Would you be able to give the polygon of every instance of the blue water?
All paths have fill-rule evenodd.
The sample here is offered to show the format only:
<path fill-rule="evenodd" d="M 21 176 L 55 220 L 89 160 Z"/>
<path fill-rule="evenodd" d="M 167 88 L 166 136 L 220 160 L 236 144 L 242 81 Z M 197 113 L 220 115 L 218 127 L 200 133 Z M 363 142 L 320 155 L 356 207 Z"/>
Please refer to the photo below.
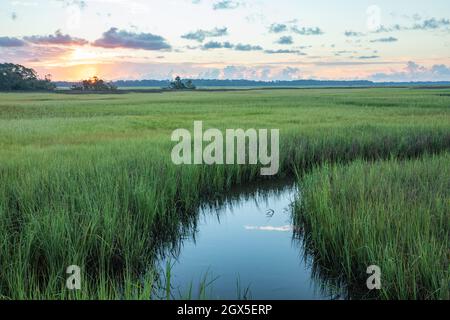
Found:
<path fill-rule="evenodd" d="M 190 290 L 192 298 L 199 298 L 199 284 L 207 282 L 206 297 L 213 299 L 234 299 L 246 297 L 253 299 L 327 299 L 331 297 L 322 292 L 312 275 L 311 261 L 303 256 L 302 244 L 300 240 L 293 240 L 293 227 L 291 221 L 291 204 L 298 195 L 298 191 L 292 183 L 279 188 L 251 191 L 236 195 L 217 208 L 203 207 L 200 211 L 196 229 L 182 241 L 178 252 L 167 258 L 161 264 L 172 263 L 171 274 L 172 290 L 177 298 L 187 297 Z"/>

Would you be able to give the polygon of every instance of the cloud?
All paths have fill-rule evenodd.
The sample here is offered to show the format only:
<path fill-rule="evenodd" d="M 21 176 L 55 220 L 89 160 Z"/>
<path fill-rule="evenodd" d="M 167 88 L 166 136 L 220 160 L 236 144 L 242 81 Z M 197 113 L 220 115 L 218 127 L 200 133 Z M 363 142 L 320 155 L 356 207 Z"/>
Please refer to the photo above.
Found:
<path fill-rule="evenodd" d="M 425 72 L 426 70 L 427 69 L 423 66 L 421 66 L 416 63 L 412 61 L 409 61 L 407 64 L 406 68 L 405 68 L 407 72 L 412 74 L 421 72 Z"/>
<path fill-rule="evenodd" d="M 260 51 L 264 49 L 260 46 L 258 45 L 242 44 L 240 43 L 235 45 L 229 42 L 225 42 L 209 41 L 202 46 L 201 49 L 205 50 L 216 49 L 233 49 L 237 51 Z"/>
<path fill-rule="evenodd" d="M 297 26 L 292 26 L 291 29 L 292 32 L 302 35 L 321 35 L 325 33 L 318 27 L 304 27 L 300 28 Z"/>
<path fill-rule="evenodd" d="M 387 38 L 382 38 L 371 40 L 370 42 L 374 43 L 379 42 L 384 43 L 397 42 L 398 40 L 397 38 L 393 37 L 385 37 Z"/>
<path fill-rule="evenodd" d="M 300 70 L 299 68 L 287 67 L 283 69 L 282 70 L 280 76 L 279 75 L 280 80 L 287 80 L 298 79 Z"/>
<path fill-rule="evenodd" d="M 431 69 L 431 71 L 433 74 L 446 76 L 450 76 L 450 68 L 443 64 L 438 64 L 440 65 L 433 65 Z"/>
<path fill-rule="evenodd" d="M 238 51 L 259 51 L 264 49 L 262 47 L 258 45 L 242 44 L 238 44 L 234 46 L 234 49 Z"/>
<path fill-rule="evenodd" d="M 440 19 L 432 18 L 423 21 L 420 23 L 414 25 L 413 28 L 415 30 L 430 30 L 438 29 L 442 27 L 446 27 L 450 26 L 450 20 L 448 19 Z"/>
<path fill-rule="evenodd" d="M 300 78 L 300 69 L 292 67 L 285 67 L 261 66 L 257 66 L 253 67 L 249 66 L 239 66 L 229 65 L 222 70 L 220 79 L 230 79 L 235 80 L 239 79 L 258 80 L 292 80 Z"/>
<path fill-rule="evenodd" d="M 388 27 L 382 25 L 377 29 L 373 32 L 377 33 L 392 32 L 396 31 L 407 30 L 408 28 L 400 26 L 399 24 L 395 24 L 395 25 Z"/>
<path fill-rule="evenodd" d="M 223 1 L 219 1 L 213 4 L 213 9 L 216 10 L 231 9 L 235 9 L 240 6 L 239 2 L 237 2 L 230 0 L 221 0 Z"/>
<path fill-rule="evenodd" d="M 304 56 L 307 54 L 305 53 L 304 53 L 299 50 L 281 49 L 277 49 L 279 50 L 265 50 L 264 52 L 267 54 L 294 54 Z"/>
<path fill-rule="evenodd" d="M 260 80 L 266 81 L 270 79 L 271 69 L 269 68 L 265 68 L 261 70 L 260 75 Z"/>
<path fill-rule="evenodd" d="M 347 37 L 360 37 L 365 36 L 365 34 L 361 32 L 349 31 L 345 31 L 344 35 Z"/>
<path fill-rule="evenodd" d="M 57 30 L 54 35 L 40 36 L 36 35 L 27 37 L 24 37 L 24 40 L 31 43 L 43 45 L 69 45 L 67 46 L 76 45 L 83 45 L 88 44 L 88 41 L 80 38 L 76 38 L 66 34 L 66 35 L 62 34 L 60 30 Z"/>
<path fill-rule="evenodd" d="M 340 51 L 335 51 L 334 54 L 336 56 L 340 56 L 344 54 L 355 54 L 356 52 L 357 51 L 342 50 L 338 50 Z"/>
<path fill-rule="evenodd" d="M 288 28 L 286 24 L 280 24 L 274 23 L 276 24 L 272 24 L 269 28 L 269 32 L 274 33 L 279 33 L 287 31 L 287 27 Z"/>
<path fill-rule="evenodd" d="M 413 61 L 409 61 L 406 65 L 403 70 L 397 71 L 393 71 L 389 73 L 377 73 L 370 76 L 370 79 L 376 81 L 450 81 L 450 67 L 443 64 L 437 64 L 432 66 L 428 68 L 424 66 L 420 65 Z"/>
<path fill-rule="evenodd" d="M 220 69 L 208 69 L 208 70 L 201 72 L 198 74 L 198 78 L 201 79 L 217 79 L 220 77 L 221 71 Z"/>
<path fill-rule="evenodd" d="M 199 30 L 182 35 L 181 37 L 185 39 L 198 41 L 199 42 L 203 42 L 206 38 L 211 37 L 219 37 L 228 35 L 228 29 L 225 27 L 221 28 L 215 28 L 211 30 L 203 30 L 199 29 Z"/>
<path fill-rule="evenodd" d="M 210 63 L 177 63 L 162 61 L 156 61 L 151 57 L 147 61 L 135 62 L 124 60 L 120 62 L 107 61 L 95 63 L 97 74 L 108 80 L 126 80 L 153 79 L 166 80 L 178 75 L 183 78 L 196 79 L 240 79 L 274 81 L 279 80 L 293 80 L 313 78 L 330 79 L 335 76 L 318 76 L 311 74 L 309 70 L 316 70 L 315 64 L 308 63 L 304 64 L 304 68 L 297 65 L 298 61 L 292 64 L 276 63 L 261 64 L 256 61 L 254 65 L 246 65 L 242 64 L 230 65 L 219 65 L 212 67 Z M 29 65 L 36 69 L 39 74 L 44 74 L 51 73 L 54 80 L 65 80 L 74 81 L 79 80 L 80 70 L 88 69 L 92 69 L 93 65 L 89 64 L 73 65 L 69 65 L 62 63 L 57 63 L 58 59 L 51 62 L 57 66 L 48 66 L 46 59 L 44 63 L 32 63 Z M 372 61 L 352 60 L 352 64 L 356 66 L 367 64 L 374 64 L 379 61 Z M 75 50 L 71 47 L 58 47 L 58 49 L 71 50 Z M 32 48 L 41 48 L 46 49 L 50 47 L 34 46 Z M 7 59 L 6 61 L 13 61 L 20 63 L 19 61 Z M 0 55 L 0 60 L 4 59 L 4 55 Z M 70 50 L 66 55 L 70 58 Z M 385 68 L 384 64 L 379 68 Z M 331 68 L 326 67 L 327 70 Z M 346 67 L 345 70 L 349 71 Z"/>
<path fill-rule="evenodd" d="M 417 22 L 410 26 L 402 26 L 398 24 L 393 25 L 388 27 L 381 25 L 378 29 L 373 32 L 377 33 L 390 32 L 397 31 L 401 31 L 424 30 L 435 30 L 443 28 L 448 28 L 450 25 L 450 19 L 441 18 L 441 19 L 434 18 L 430 18 L 422 21 L 421 22 Z"/>
<path fill-rule="evenodd" d="M 223 77 L 226 79 L 245 79 L 254 78 L 255 74 L 254 70 L 251 70 L 251 68 L 243 66 L 234 66 L 230 65 L 232 66 L 228 66 L 223 69 Z"/>
<path fill-rule="evenodd" d="M 105 48 L 128 48 L 148 50 L 170 50 L 171 46 L 169 45 L 163 37 L 149 33 L 136 33 L 123 30 L 119 30 L 116 28 L 112 28 L 107 31 L 103 33 L 102 37 L 94 42 L 92 45 Z"/>
<path fill-rule="evenodd" d="M 396 64 L 396 62 L 388 61 L 381 61 L 377 60 L 377 61 L 372 60 L 368 59 L 370 60 L 362 60 L 358 61 L 354 60 L 350 61 L 319 61 L 314 63 L 315 66 L 323 67 L 324 66 L 328 67 L 347 66 L 357 66 L 376 65 L 380 65 L 385 66 L 391 64 Z"/>
<path fill-rule="evenodd" d="M 203 51 L 204 50 L 215 49 L 220 49 L 225 48 L 229 49 L 233 48 L 233 45 L 229 42 L 224 42 L 210 41 L 206 43 L 202 46 Z"/>
<path fill-rule="evenodd" d="M 283 45 L 288 45 L 293 44 L 293 38 L 290 36 L 284 36 L 279 39 L 278 39 L 276 43 Z"/>
<path fill-rule="evenodd" d="M 288 225 L 284 226 L 277 227 L 273 226 L 245 226 L 243 227 L 247 230 L 268 231 L 287 232 L 288 232 L 293 230 L 292 226 Z"/>
<path fill-rule="evenodd" d="M 67 7 L 72 6 L 76 6 L 80 8 L 80 9 L 84 9 L 87 6 L 86 1 L 82 0 L 56 0 L 59 2 L 63 4 L 63 6 Z"/>
<path fill-rule="evenodd" d="M 26 42 L 20 39 L 11 37 L 0 37 L 0 47 L 21 47 L 26 46 Z"/>
<path fill-rule="evenodd" d="M 30 62 L 35 62 L 42 61 L 60 63 L 60 59 L 66 57 L 72 53 L 73 51 L 72 47 L 60 47 L 38 46 L 24 46 L 20 47 L 6 47 L 0 48 L 1 52 L 0 57 L 0 61 L 13 61 L 16 63 L 26 64 Z"/>
<path fill-rule="evenodd" d="M 359 56 L 355 58 L 362 60 L 375 59 L 379 58 L 381 56 L 374 55 L 370 55 L 372 56 Z"/>

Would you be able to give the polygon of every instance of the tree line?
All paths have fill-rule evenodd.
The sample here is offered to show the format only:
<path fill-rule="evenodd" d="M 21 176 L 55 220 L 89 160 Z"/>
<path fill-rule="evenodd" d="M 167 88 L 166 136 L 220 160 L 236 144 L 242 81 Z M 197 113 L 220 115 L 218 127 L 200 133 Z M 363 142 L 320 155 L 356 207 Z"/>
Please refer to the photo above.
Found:
<path fill-rule="evenodd" d="M 66 82 L 57 82 L 55 83 L 51 81 L 51 75 L 46 75 L 43 79 L 38 77 L 37 73 L 34 69 L 25 67 L 24 65 L 9 63 L 2 63 L 0 66 L 0 91 L 51 91 L 56 89 L 58 85 L 63 85 L 68 83 Z M 119 82 L 114 83 L 100 79 L 97 75 L 90 78 L 79 82 L 71 83 L 70 89 L 74 91 L 94 92 L 101 91 L 117 91 Z M 196 87 L 191 80 L 183 80 L 178 76 L 172 81 L 164 83 L 163 89 L 170 90 L 195 90 Z"/>
<path fill-rule="evenodd" d="M 5 91 L 9 91 L 20 90 L 26 91 L 33 90 L 38 91 L 45 90 L 43 91 L 53 90 L 57 87 L 55 84 L 51 82 L 51 75 L 46 75 L 43 79 L 39 79 L 36 71 L 31 68 L 28 68 L 18 64 L 6 63 L 2 63 L 0 66 L 0 90 Z"/>
<path fill-rule="evenodd" d="M 80 83 L 75 84 L 71 86 L 71 90 L 80 91 L 115 91 L 117 90 L 117 86 L 116 86 L 111 82 L 107 82 L 103 80 L 96 76 L 94 76 L 89 79 L 81 81 Z"/>

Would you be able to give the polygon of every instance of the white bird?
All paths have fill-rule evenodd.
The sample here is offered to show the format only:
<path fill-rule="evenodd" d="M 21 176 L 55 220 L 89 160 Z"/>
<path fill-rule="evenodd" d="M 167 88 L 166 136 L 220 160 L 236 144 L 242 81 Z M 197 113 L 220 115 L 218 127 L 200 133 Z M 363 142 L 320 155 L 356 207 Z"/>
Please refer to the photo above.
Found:
<path fill-rule="evenodd" d="M 273 209 L 268 209 L 266 212 L 266 216 L 271 218 L 271 216 L 272 218 L 275 212 Z"/>

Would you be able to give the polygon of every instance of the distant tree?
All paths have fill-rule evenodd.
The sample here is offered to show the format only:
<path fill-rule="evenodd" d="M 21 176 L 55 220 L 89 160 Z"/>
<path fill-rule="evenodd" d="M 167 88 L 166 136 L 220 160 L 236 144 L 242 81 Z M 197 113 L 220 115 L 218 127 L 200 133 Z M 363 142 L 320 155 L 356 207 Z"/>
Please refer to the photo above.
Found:
<path fill-rule="evenodd" d="M 185 87 L 188 89 L 195 90 L 196 88 L 197 87 L 193 84 L 192 80 L 187 80 L 185 84 Z"/>
<path fill-rule="evenodd" d="M 52 90 L 57 87 L 51 82 L 51 75 L 46 75 L 44 79 L 39 79 L 37 73 L 33 69 L 24 67 L 24 66 L 17 64 L 8 63 L 0 64 L 0 90 L 6 91 L 15 90 Z"/>
<path fill-rule="evenodd" d="M 187 80 L 185 84 L 182 79 L 178 76 L 173 80 L 175 81 L 171 81 L 169 85 L 169 88 L 173 90 L 195 90 L 196 88 L 194 84 L 193 86 L 192 80 Z"/>
<path fill-rule="evenodd" d="M 183 83 L 180 77 L 178 76 L 177 76 L 174 81 L 171 82 L 170 85 L 171 88 L 176 90 L 180 90 L 185 89 L 185 85 Z"/>
<path fill-rule="evenodd" d="M 85 80 L 84 80 L 80 83 L 76 84 L 71 87 L 72 90 L 87 91 L 113 91 L 117 90 L 117 88 L 114 84 L 110 82 L 106 82 L 96 76 L 93 77 L 89 79 Z"/>

